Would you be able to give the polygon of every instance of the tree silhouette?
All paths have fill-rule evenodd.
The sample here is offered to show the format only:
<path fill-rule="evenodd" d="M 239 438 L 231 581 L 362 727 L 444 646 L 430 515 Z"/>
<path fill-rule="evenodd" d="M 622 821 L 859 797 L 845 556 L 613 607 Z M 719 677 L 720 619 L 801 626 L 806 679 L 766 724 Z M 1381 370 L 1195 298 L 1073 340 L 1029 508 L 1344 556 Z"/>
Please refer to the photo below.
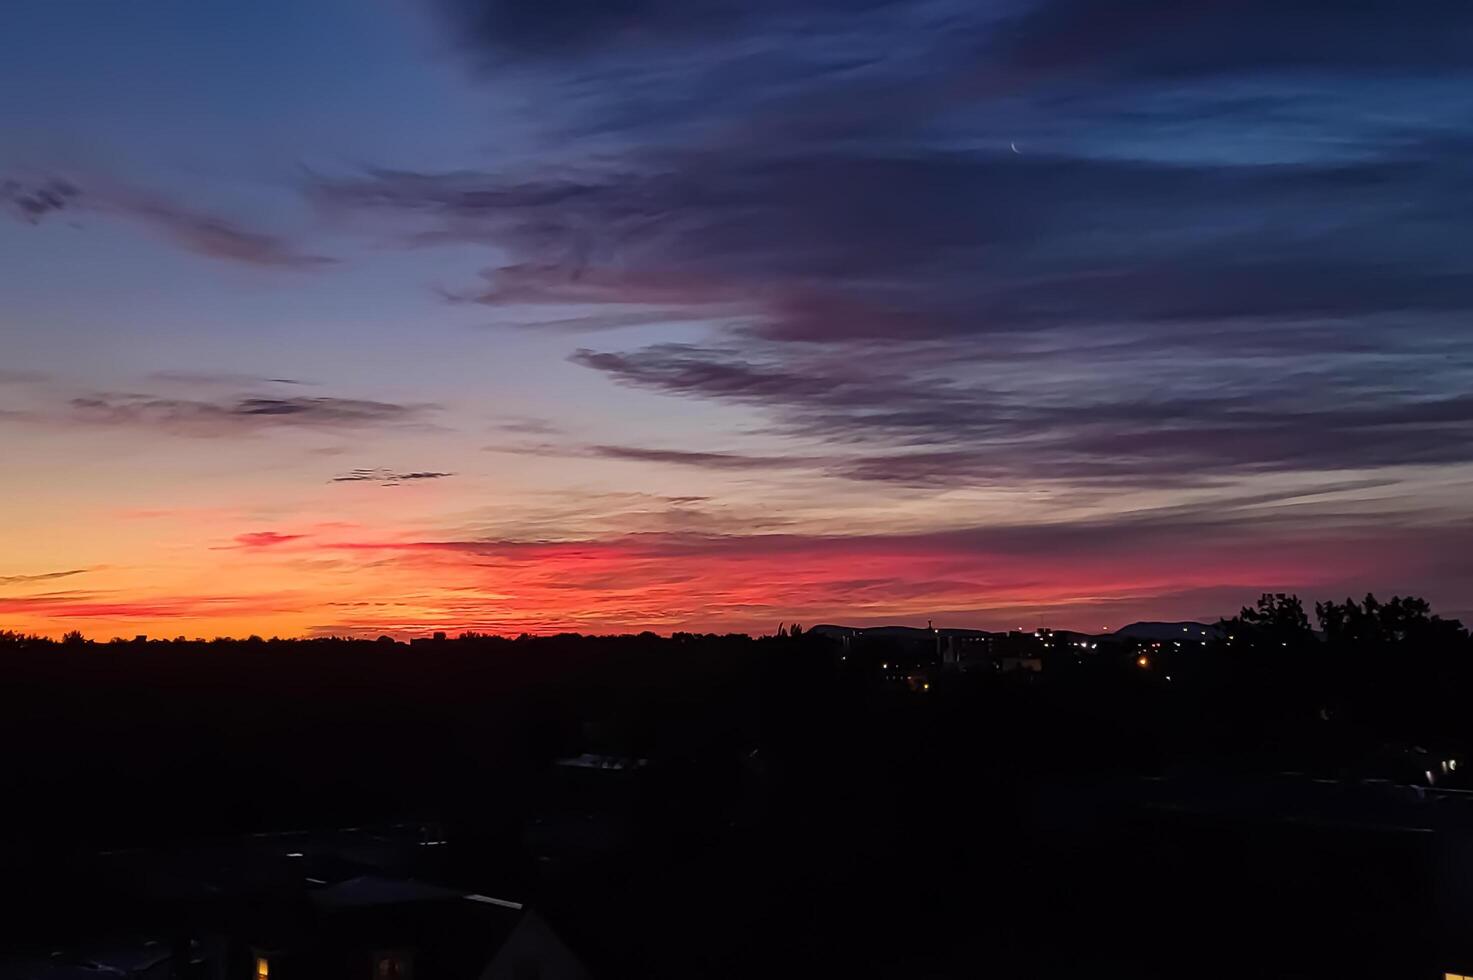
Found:
<path fill-rule="evenodd" d="M 1327 640 L 1333 647 L 1364 652 L 1379 651 L 1392 646 L 1413 645 L 1421 652 L 1446 649 L 1464 644 L 1468 633 L 1459 620 L 1446 620 L 1432 613 L 1428 601 L 1417 597 L 1393 597 L 1389 602 L 1381 603 L 1371 594 L 1367 594 L 1362 604 L 1348 598 L 1341 604 L 1330 601 L 1316 604 L 1316 613 Z"/>
<path fill-rule="evenodd" d="M 1254 607 L 1243 607 L 1237 617 L 1223 621 L 1221 625 L 1228 635 L 1250 646 L 1258 645 L 1299 648 L 1313 642 L 1314 636 L 1302 603 L 1297 595 L 1281 593 L 1263 593 Z"/>

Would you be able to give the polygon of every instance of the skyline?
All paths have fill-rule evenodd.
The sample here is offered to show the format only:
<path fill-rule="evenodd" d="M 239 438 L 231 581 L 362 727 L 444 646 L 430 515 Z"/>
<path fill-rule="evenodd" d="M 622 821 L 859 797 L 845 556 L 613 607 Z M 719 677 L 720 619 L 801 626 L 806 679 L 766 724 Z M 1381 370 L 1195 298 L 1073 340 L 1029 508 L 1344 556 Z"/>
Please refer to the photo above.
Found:
<path fill-rule="evenodd" d="M 0 446 L 0 630 L 107 635 L 770 630 L 780 621 L 1111 630 L 1134 620 L 1216 620 L 1265 593 L 1423 595 L 1443 616 L 1473 618 L 1472 259 L 1457 246 L 1468 219 L 1473 10 L 1449 4 L 1421 19 L 1390 3 L 1137 3 L 1126 16 L 1102 0 L 627 3 L 396 0 L 231 6 L 16 0 L 0 54 Z"/>

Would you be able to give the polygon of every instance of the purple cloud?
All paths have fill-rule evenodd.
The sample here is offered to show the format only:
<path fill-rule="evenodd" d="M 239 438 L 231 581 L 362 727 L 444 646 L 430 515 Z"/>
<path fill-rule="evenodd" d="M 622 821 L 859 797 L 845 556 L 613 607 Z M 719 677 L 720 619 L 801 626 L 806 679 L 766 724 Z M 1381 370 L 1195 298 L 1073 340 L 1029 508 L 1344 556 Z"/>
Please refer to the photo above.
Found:
<path fill-rule="evenodd" d="M 11 179 L 0 182 L 0 203 L 6 203 L 16 215 L 31 225 L 60 212 L 119 217 L 139 224 L 184 249 L 203 256 L 255 266 L 305 270 L 331 265 L 336 259 L 300 250 L 283 237 L 244 227 L 219 216 L 188 208 L 156 196 L 123 189 L 106 189 L 88 193 L 71 181 L 50 177 L 30 185 Z"/>

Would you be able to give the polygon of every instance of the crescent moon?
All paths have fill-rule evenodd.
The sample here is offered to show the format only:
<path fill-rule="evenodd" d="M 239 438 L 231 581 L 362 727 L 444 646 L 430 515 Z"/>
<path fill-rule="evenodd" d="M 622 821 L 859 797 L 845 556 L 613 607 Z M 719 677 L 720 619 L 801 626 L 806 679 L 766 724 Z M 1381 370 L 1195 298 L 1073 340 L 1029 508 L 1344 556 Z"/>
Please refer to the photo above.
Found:
<path fill-rule="evenodd" d="M 1012 151 L 1016 154 L 1020 152 L 1017 147 L 1015 142 L 1010 142 L 1010 147 Z"/>

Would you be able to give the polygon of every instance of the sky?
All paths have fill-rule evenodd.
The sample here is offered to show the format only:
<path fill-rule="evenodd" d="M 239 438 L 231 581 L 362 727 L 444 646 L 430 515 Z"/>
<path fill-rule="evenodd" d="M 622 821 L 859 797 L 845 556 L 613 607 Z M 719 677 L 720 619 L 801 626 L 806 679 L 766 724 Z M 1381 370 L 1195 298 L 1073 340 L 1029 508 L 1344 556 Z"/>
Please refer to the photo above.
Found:
<path fill-rule="evenodd" d="M 1113 629 L 1137 619 L 1217 619 L 1269 590 L 1319 598 L 1417 593 L 1445 615 L 1473 618 L 1473 250 L 1473 6 L 1458 0 L 1194 0 L 545 0 L 145 0 L 7 0 L 0 46 L 0 628 L 59 635 L 421 635 L 428 631 L 773 631 L 780 622 Z"/>

